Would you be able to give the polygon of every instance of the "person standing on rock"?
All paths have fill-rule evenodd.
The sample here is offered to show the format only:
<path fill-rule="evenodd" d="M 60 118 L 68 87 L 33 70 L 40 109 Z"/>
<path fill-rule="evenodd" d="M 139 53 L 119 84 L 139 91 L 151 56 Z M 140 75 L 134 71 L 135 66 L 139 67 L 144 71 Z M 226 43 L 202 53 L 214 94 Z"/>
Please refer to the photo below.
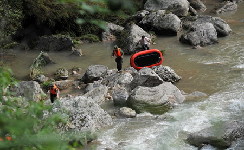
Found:
<path fill-rule="evenodd" d="M 55 99 L 59 98 L 60 91 L 59 91 L 58 87 L 54 84 L 53 83 L 50 87 L 49 91 L 47 92 L 50 93 L 50 98 L 52 104 L 55 100 Z"/>
<path fill-rule="evenodd" d="M 117 45 L 115 45 L 114 48 L 112 55 L 113 56 L 111 57 L 116 56 L 115 61 L 117 64 L 118 73 L 119 72 L 121 72 L 123 60 L 123 52 L 120 48 L 119 49 Z"/>
<path fill-rule="evenodd" d="M 142 37 L 138 42 L 137 45 L 140 44 L 142 48 L 142 50 L 149 50 L 150 49 L 149 46 L 151 41 L 150 38 L 143 36 Z"/>

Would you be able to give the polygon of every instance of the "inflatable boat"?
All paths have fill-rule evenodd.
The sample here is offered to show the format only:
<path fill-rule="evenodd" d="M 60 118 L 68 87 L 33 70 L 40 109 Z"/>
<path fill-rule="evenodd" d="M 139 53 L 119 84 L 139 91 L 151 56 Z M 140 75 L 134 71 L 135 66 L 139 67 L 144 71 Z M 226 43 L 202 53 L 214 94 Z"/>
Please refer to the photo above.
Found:
<path fill-rule="evenodd" d="M 162 63 L 164 59 L 161 52 L 157 49 L 149 49 L 151 50 L 146 50 L 138 52 L 132 55 L 130 59 L 130 65 L 134 68 L 138 70 L 142 69 L 144 67 L 149 67 L 149 68 L 154 66 L 158 66 L 158 65 L 162 64 Z"/>

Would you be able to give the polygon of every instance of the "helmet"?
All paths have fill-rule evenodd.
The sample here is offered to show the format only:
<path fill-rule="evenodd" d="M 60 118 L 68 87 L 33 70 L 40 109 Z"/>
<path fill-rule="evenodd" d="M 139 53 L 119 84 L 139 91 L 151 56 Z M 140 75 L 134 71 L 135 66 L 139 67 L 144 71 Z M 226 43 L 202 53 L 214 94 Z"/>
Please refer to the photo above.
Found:
<path fill-rule="evenodd" d="M 118 49 L 118 46 L 116 45 L 115 44 L 114 49 Z"/>

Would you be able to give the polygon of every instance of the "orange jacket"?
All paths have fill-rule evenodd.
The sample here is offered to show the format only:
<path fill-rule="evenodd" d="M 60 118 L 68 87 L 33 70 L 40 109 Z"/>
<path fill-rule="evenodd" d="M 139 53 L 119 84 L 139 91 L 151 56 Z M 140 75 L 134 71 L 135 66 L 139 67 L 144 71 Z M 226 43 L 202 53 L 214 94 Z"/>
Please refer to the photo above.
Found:
<path fill-rule="evenodd" d="M 59 89 L 58 89 L 56 85 L 53 85 L 55 86 L 51 88 L 50 91 L 51 94 L 57 94 Z"/>
<path fill-rule="evenodd" d="M 120 48 L 115 49 L 113 51 L 113 55 L 115 55 L 117 57 L 121 57 L 123 55 L 123 51 L 122 53 Z"/>

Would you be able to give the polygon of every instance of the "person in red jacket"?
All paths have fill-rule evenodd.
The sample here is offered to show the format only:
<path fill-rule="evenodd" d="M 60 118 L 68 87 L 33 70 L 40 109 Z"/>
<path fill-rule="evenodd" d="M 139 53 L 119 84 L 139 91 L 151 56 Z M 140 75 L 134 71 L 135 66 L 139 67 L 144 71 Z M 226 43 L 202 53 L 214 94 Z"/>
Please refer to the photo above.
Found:
<path fill-rule="evenodd" d="M 114 48 L 112 55 L 112 56 L 116 56 L 115 61 L 117 64 L 118 73 L 119 72 L 121 72 L 123 60 L 123 52 L 120 48 L 119 49 L 117 45 L 115 45 Z"/>
<path fill-rule="evenodd" d="M 50 99 L 52 103 L 53 103 L 56 98 L 60 98 L 59 97 L 60 92 L 58 88 L 55 84 L 52 84 L 50 87 L 49 91 L 48 91 L 50 94 Z"/>

